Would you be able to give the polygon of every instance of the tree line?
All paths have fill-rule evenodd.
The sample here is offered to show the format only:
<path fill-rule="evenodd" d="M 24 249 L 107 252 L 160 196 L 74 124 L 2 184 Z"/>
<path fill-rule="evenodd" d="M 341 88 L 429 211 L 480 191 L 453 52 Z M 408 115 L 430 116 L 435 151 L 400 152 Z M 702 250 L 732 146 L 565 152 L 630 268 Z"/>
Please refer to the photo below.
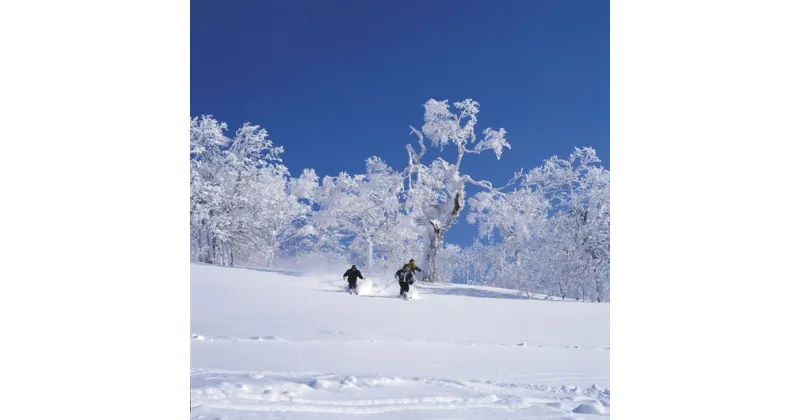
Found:
<path fill-rule="evenodd" d="M 610 301 L 610 220 L 609 199 L 610 175 L 591 148 L 576 148 L 567 158 L 552 157 L 539 166 L 510 174 L 510 181 L 501 187 L 472 177 L 462 168 L 473 154 L 494 153 L 498 160 L 509 146 L 504 128 L 476 131 L 479 103 L 469 99 L 452 104 L 432 99 L 425 103 L 424 124 L 421 128 L 410 127 L 419 142 L 406 145 L 407 166 L 397 171 L 376 155 L 367 159 L 363 174 L 318 177 L 313 169 L 305 169 L 295 178 L 281 160 L 284 149 L 274 144 L 263 127 L 246 123 L 229 138 L 226 124 L 206 115 L 191 118 L 190 134 L 191 190 L 190 198 L 191 252 L 192 261 L 224 265 L 270 266 L 281 260 L 312 256 L 345 263 L 355 262 L 371 269 L 394 270 L 411 256 L 417 256 L 427 281 L 442 283 L 454 282 L 512 288 L 526 293 L 596 301 Z M 472 244 L 464 247 L 446 243 L 446 233 L 465 212 L 467 222 L 476 225 L 479 233 Z M 425 159 L 428 146 L 452 151 L 453 161 L 442 158 Z M 465 186 L 476 186 L 479 192 L 468 198 Z"/>

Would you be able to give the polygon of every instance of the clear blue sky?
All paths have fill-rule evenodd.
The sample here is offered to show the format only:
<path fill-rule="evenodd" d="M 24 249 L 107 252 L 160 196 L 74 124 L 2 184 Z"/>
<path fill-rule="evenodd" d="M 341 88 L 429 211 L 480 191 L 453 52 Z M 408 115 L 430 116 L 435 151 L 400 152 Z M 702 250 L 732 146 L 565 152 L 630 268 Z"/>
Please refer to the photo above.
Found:
<path fill-rule="evenodd" d="M 609 2 L 600 0 L 424 0 L 307 0 L 219 1 L 197 0 L 191 3 L 191 115 L 211 114 L 228 123 L 230 136 L 246 121 L 265 127 L 275 143 L 285 147 L 284 161 L 294 176 L 306 168 L 314 168 L 320 177 L 345 171 L 352 174 L 364 172 L 364 160 L 375 154 L 398 170 L 407 163 L 406 143 L 417 144 L 408 127 L 423 125 L 423 104 L 428 98 L 449 99 L 451 103 L 470 97 L 481 104 L 477 129 L 505 127 L 511 147 L 498 161 L 492 153 L 466 156 L 461 171 L 497 184 L 505 184 L 515 170 L 533 168 L 552 155 L 566 156 L 576 147 L 595 147 L 605 167 L 609 167 Z M 463 216 L 445 237 L 446 242 L 470 243 L 476 232 Z M 453 162 L 454 151 L 446 148 L 441 156 Z"/>

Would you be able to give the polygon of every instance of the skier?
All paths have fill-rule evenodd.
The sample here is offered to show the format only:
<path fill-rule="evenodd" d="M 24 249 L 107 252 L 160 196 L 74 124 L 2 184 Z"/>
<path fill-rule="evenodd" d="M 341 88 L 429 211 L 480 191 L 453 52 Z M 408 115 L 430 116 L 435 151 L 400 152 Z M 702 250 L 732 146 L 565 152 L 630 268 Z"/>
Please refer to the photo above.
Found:
<path fill-rule="evenodd" d="M 413 270 L 409 264 L 405 264 L 402 268 L 395 273 L 395 277 L 397 277 L 400 288 L 401 286 L 400 296 L 408 299 L 408 294 L 411 286 L 414 282 L 414 277 Z"/>
<path fill-rule="evenodd" d="M 410 259 L 409 263 L 406 265 L 408 265 L 410 270 L 412 273 L 416 271 L 417 271 L 421 273 L 423 271 L 415 264 L 415 260 L 414 259 Z"/>
<path fill-rule="evenodd" d="M 343 278 L 347 277 L 348 285 L 348 290 L 351 294 L 356 293 L 357 278 L 364 279 L 361 272 L 357 269 L 356 265 L 352 265 L 352 267 L 344 273 Z"/>

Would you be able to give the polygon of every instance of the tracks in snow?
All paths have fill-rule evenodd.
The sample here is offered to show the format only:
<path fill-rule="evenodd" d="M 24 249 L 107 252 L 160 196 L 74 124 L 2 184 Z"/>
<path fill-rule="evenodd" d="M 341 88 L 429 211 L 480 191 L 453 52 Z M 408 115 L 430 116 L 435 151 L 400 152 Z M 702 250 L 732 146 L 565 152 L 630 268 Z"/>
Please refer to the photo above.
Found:
<path fill-rule="evenodd" d="M 596 414 L 608 414 L 610 403 L 610 391 L 595 386 L 584 389 L 576 387 L 553 387 L 544 385 L 476 380 L 463 381 L 437 378 L 369 376 L 361 377 L 305 373 L 249 372 L 231 372 L 215 370 L 199 370 L 192 373 L 192 402 L 199 406 L 191 412 L 194 419 L 246 411 L 254 415 L 270 412 L 301 413 L 337 417 L 342 415 L 377 414 L 407 411 L 426 411 L 459 410 L 461 418 L 469 413 L 481 419 L 480 412 L 485 410 L 509 412 L 529 408 L 544 417 L 568 417 L 589 407 L 595 407 Z"/>
<path fill-rule="evenodd" d="M 226 336 L 221 336 L 215 337 L 201 334 L 191 333 L 191 339 L 198 341 L 220 341 L 253 342 L 290 343 L 304 344 L 325 343 L 335 342 L 344 344 L 347 343 L 362 343 L 383 344 L 392 343 L 396 344 L 399 342 L 392 340 L 380 340 L 363 338 L 333 339 L 289 340 L 273 335 L 244 337 Z M 609 351 L 611 347 L 604 347 L 588 348 L 575 345 L 545 345 L 529 344 L 522 341 L 515 343 L 493 342 L 451 341 L 404 340 L 402 344 L 418 345 L 441 346 L 456 345 L 473 347 L 480 346 L 514 348 L 567 348 L 577 350 L 588 350 Z M 322 333 L 335 335 L 337 332 L 330 331 Z"/>

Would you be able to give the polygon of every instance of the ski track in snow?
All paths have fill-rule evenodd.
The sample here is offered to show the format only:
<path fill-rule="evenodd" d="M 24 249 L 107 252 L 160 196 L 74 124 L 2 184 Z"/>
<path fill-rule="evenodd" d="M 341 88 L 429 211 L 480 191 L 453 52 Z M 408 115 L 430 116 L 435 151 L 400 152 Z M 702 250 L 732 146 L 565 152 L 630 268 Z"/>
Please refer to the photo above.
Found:
<path fill-rule="evenodd" d="M 475 380 L 464 381 L 417 377 L 409 378 L 374 376 L 360 377 L 306 373 L 248 372 L 231 372 L 215 370 L 197 370 L 192 373 L 192 418 L 215 418 L 227 412 L 235 418 L 240 418 L 242 410 L 253 414 L 269 412 L 327 414 L 332 415 L 363 415 L 410 411 L 462 410 L 461 414 L 476 414 L 475 410 L 512 411 L 527 409 L 537 409 L 537 418 L 578 418 L 582 415 L 607 416 L 610 410 L 610 391 L 594 386 L 586 388 Z M 402 398 L 387 398 L 386 395 L 403 394 Z M 421 395 L 408 397 L 409 393 Z"/>
<path fill-rule="evenodd" d="M 514 348 L 567 348 L 575 350 L 589 350 L 610 351 L 610 347 L 594 348 L 590 348 L 571 345 L 544 345 L 530 344 L 522 341 L 515 343 L 489 342 L 459 341 L 436 341 L 414 340 L 394 341 L 375 339 L 359 338 L 355 338 L 347 340 L 336 339 L 328 340 L 315 339 L 309 340 L 289 340 L 274 335 L 243 337 L 225 336 L 220 336 L 214 337 L 207 335 L 192 333 L 190 339 L 198 341 L 224 341 L 247 342 L 260 342 L 308 344 L 336 342 L 341 344 L 356 343 L 364 343 L 385 344 L 389 343 L 398 344 L 440 346 L 454 345 L 471 347 L 480 346 Z M 332 335 L 344 335 L 344 332 L 324 331 L 321 334 Z"/>

